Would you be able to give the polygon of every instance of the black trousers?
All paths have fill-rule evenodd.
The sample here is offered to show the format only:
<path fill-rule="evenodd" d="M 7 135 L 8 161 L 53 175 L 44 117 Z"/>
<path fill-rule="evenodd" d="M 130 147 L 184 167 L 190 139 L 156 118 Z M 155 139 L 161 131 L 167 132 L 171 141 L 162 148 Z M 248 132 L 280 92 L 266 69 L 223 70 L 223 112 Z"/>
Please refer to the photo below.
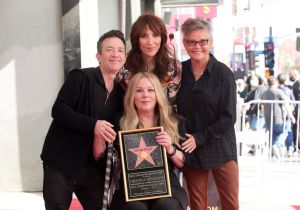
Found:
<path fill-rule="evenodd" d="M 104 174 L 98 167 L 94 166 L 87 166 L 81 169 L 81 170 L 76 177 L 71 178 L 64 175 L 58 171 L 44 163 L 43 166 L 44 172 L 43 191 L 43 195 L 45 203 L 46 210 L 69 210 L 70 205 L 72 201 L 72 196 L 74 192 L 81 204 L 85 210 L 101 210 L 102 206 L 103 193 L 104 187 Z"/>
<path fill-rule="evenodd" d="M 182 210 L 182 208 L 179 202 L 174 198 L 159 198 L 161 199 L 157 199 L 145 201 L 139 201 L 129 202 L 125 203 L 121 210 Z"/>
<path fill-rule="evenodd" d="M 183 210 L 183 209 L 179 201 L 173 197 L 163 198 L 150 200 L 140 201 L 136 201 L 126 202 L 125 200 L 125 196 L 123 190 L 117 190 L 113 196 L 112 202 L 110 208 L 110 210 Z"/>

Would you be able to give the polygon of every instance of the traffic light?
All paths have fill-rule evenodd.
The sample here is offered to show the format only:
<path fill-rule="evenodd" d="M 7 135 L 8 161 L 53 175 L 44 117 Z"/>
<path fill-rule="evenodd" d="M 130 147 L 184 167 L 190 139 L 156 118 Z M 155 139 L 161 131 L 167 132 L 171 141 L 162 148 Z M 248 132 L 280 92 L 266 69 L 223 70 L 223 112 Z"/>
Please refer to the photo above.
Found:
<path fill-rule="evenodd" d="M 260 69 L 260 62 L 259 55 L 255 55 L 255 69 Z"/>
<path fill-rule="evenodd" d="M 246 58 L 249 65 L 249 70 L 255 70 L 255 56 L 254 51 L 247 51 L 246 54 Z"/>
<path fill-rule="evenodd" d="M 265 77 L 268 78 L 269 78 L 269 77 L 274 75 L 274 70 L 268 69 L 266 69 L 265 72 Z"/>
<path fill-rule="evenodd" d="M 274 57 L 274 44 L 271 40 L 270 42 L 266 42 L 264 43 L 264 47 L 265 63 L 265 67 L 268 68 L 273 69 L 274 67 L 275 62 Z"/>
<path fill-rule="evenodd" d="M 296 41 L 296 50 L 299 51 L 300 51 L 300 36 L 297 36 Z"/>
<path fill-rule="evenodd" d="M 300 51 L 300 36 L 297 36 L 296 41 L 296 50 L 299 51 Z M 300 33 L 300 28 L 296 28 L 296 33 L 300 34 L 298 33 Z"/>

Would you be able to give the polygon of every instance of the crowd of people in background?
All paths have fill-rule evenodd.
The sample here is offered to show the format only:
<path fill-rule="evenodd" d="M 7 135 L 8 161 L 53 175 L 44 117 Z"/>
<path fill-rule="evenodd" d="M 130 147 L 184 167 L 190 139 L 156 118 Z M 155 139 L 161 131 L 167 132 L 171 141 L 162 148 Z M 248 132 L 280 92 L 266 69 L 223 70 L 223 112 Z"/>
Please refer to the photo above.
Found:
<path fill-rule="evenodd" d="M 294 70 L 286 74 L 281 73 L 276 76 L 271 76 L 268 78 L 264 78 L 252 71 L 248 77 L 244 79 L 236 79 L 238 100 L 242 105 L 240 110 L 241 112 L 245 111 L 246 123 L 246 129 L 254 131 L 259 131 L 263 130 L 267 131 L 272 138 L 272 157 L 276 160 L 286 157 L 291 158 L 296 150 L 297 126 L 298 105 L 294 102 L 300 100 L 300 79 L 298 70 Z M 257 100 L 268 100 L 285 101 L 283 102 L 267 103 L 259 102 Z M 250 154 L 255 154 L 255 147 L 251 147 L 249 151 Z M 255 99 L 257 102 L 251 103 Z"/>

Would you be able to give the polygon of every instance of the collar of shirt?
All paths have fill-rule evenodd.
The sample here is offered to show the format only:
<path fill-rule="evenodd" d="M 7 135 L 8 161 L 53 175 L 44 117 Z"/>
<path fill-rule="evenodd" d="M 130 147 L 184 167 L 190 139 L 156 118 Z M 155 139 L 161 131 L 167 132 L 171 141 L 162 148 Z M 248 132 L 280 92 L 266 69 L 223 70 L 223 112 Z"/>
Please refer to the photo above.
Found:
<path fill-rule="evenodd" d="M 95 74 L 96 80 L 99 84 L 105 88 L 106 88 L 105 83 L 102 72 L 99 66 L 94 68 L 95 70 Z M 114 81 L 114 86 L 112 91 L 112 93 L 115 88 L 116 86 L 116 83 L 118 83 L 117 78 L 115 78 Z"/>
<path fill-rule="evenodd" d="M 206 74 L 208 74 L 206 75 L 212 74 L 214 67 L 213 69 L 214 65 L 218 62 L 217 61 L 213 55 L 212 54 L 208 54 L 210 55 L 210 59 L 206 67 L 205 71 L 204 71 L 202 76 Z M 194 76 L 193 75 L 193 71 L 191 65 L 191 58 L 188 63 L 188 68 L 186 69 L 189 69 L 190 73 L 190 75 Z"/>

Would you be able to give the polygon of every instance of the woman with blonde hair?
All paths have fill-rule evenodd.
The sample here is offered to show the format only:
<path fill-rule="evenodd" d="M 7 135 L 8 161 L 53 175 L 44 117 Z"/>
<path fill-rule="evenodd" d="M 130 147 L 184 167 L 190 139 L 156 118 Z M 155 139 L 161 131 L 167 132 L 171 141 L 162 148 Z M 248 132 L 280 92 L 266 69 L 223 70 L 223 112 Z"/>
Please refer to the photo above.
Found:
<path fill-rule="evenodd" d="M 185 191 L 181 186 L 177 177 L 174 171 L 174 167 L 182 168 L 186 165 L 185 155 L 178 147 L 180 141 L 185 133 L 183 118 L 176 117 L 172 114 L 172 110 L 157 78 L 154 74 L 147 72 L 137 73 L 132 79 L 128 86 L 124 101 L 124 106 L 125 112 L 120 122 L 121 130 L 129 130 L 143 128 L 149 128 L 158 126 L 162 126 L 164 131 L 158 133 L 156 137 L 157 143 L 166 149 L 166 151 L 168 158 L 168 163 L 171 187 L 172 197 L 155 199 L 144 201 L 132 201 L 126 203 L 123 184 L 120 184 L 120 189 L 115 192 L 113 197 L 111 209 L 114 210 L 126 210 L 137 209 L 142 210 L 153 209 L 176 210 L 183 210 L 187 208 L 187 195 Z"/>
<path fill-rule="evenodd" d="M 142 119 L 139 118 L 142 111 L 136 108 L 135 100 L 136 92 L 140 93 L 139 91 L 137 86 L 141 79 L 145 80 L 149 80 L 149 81 L 153 87 L 147 91 L 153 91 L 155 94 L 156 100 L 156 105 L 153 114 L 156 116 L 152 119 L 156 121 L 152 123 L 154 127 L 155 124 L 159 125 L 163 125 L 165 131 L 167 131 L 172 138 L 174 143 L 178 144 L 179 140 L 178 127 L 177 129 L 178 123 L 174 115 L 172 115 L 172 111 L 169 107 L 168 102 L 157 78 L 154 74 L 146 72 L 138 73 L 131 81 L 128 87 L 126 95 L 124 99 L 124 107 L 125 113 L 121 120 L 120 126 L 122 130 L 129 130 L 139 128 L 143 128 L 148 125 L 143 125 Z"/>

